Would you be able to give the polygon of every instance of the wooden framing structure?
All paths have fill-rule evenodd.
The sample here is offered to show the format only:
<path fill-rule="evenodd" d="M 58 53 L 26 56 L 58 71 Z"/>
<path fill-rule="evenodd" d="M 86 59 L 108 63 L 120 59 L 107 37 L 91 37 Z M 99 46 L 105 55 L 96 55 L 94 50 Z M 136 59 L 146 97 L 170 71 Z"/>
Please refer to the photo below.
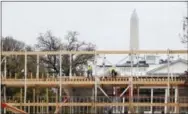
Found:
<path fill-rule="evenodd" d="M 70 73 L 69 77 L 62 77 L 62 72 L 60 67 L 60 69 L 59 78 L 47 78 L 43 79 L 39 78 L 39 57 L 45 55 L 57 55 L 61 58 L 62 55 L 67 54 L 71 55 L 72 54 L 94 54 L 95 56 L 99 54 L 127 54 L 131 56 L 131 55 L 138 54 L 167 54 L 168 58 L 170 54 L 187 54 L 188 50 L 171 50 L 167 49 L 169 50 L 137 50 L 139 51 L 131 50 L 114 50 L 84 51 L 46 51 L 30 52 L 22 51 L 18 52 L 14 51 L 10 52 L 2 52 L 2 56 L 11 56 L 18 55 L 25 56 L 25 58 L 24 79 L 16 79 L 6 78 L 6 74 L 2 81 L 2 83 L 8 87 L 24 87 L 24 103 L 9 103 L 10 105 L 17 106 L 22 106 L 26 107 L 27 106 L 57 106 L 57 103 L 42 103 L 38 102 L 32 103 L 33 102 L 29 103 L 26 102 L 27 98 L 27 88 L 32 87 L 59 87 L 60 92 L 59 96 L 62 97 L 62 91 L 63 87 L 67 86 L 72 87 L 83 87 L 88 86 L 86 87 L 93 88 L 94 86 L 94 94 L 93 94 L 96 101 L 97 95 L 97 90 L 98 86 L 105 85 L 116 85 L 125 87 L 126 86 L 130 85 L 130 88 L 134 88 L 134 85 L 147 86 L 153 86 L 151 85 L 160 86 L 167 86 L 168 88 L 168 95 L 166 96 L 170 96 L 169 92 L 170 86 L 180 86 L 185 85 L 185 80 L 182 79 L 177 77 L 171 78 L 169 72 L 168 75 L 163 78 L 153 78 L 149 76 L 146 76 L 137 78 L 133 76 L 133 74 L 130 75 L 132 76 L 117 77 L 116 79 L 112 78 L 102 79 L 95 77 L 95 79 L 88 79 L 83 77 L 85 76 L 77 77 L 73 77 L 72 74 L 72 67 L 70 64 Z M 180 107 L 178 106 L 184 107 L 188 107 L 188 103 L 154 103 L 133 103 L 135 102 L 131 101 L 128 103 L 96 103 L 98 102 L 94 101 L 91 103 L 60 103 L 60 99 L 58 104 L 62 106 L 93 106 L 97 107 L 106 106 L 131 106 L 144 106 L 169 106 Z M 29 56 L 30 55 L 36 55 L 37 59 L 37 72 L 35 78 L 27 78 L 27 56 Z M 133 89 L 130 89 L 131 93 L 130 98 L 134 97 L 133 96 Z M 168 68 L 169 66 L 169 59 L 168 61 Z M 6 67 L 5 69 L 5 75 L 6 73 Z M 70 58 L 70 63 L 72 62 Z M 60 61 L 60 65 L 61 63 L 63 61 Z M 103 93 L 105 94 L 104 90 Z M 5 60 L 6 62 L 6 57 Z"/>

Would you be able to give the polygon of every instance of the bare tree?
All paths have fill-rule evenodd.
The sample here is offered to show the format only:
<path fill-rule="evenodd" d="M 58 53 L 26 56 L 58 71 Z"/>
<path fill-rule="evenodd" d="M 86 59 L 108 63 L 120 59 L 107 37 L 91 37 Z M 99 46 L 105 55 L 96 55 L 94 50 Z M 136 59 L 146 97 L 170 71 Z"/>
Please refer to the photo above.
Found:
<path fill-rule="evenodd" d="M 21 69 L 25 68 L 24 67 L 24 62 L 20 62 L 20 61 L 24 61 L 24 60 L 23 56 L 8 56 L 7 59 L 7 74 L 12 74 L 12 77 L 15 72 L 16 74 L 16 71 L 20 71 L 21 73 Z M 25 44 L 22 42 L 16 40 L 11 37 L 4 37 L 6 38 L 2 38 L 2 45 L 3 51 L 17 51 L 24 50 Z M 1 67 L 3 68 L 5 66 Z M 5 64 L 1 64 L 3 65 Z"/>
<path fill-rule="evenodd" d="M 182 35 L 179 37 L 181 38 L 181 42 L 184 44 L 188 43 L 188 17 L 185 17 L 183 21 L 183 28 L 182 26 L 183 31 Z"/>
<path fill-rule="evenodd" d="M 2 45 L 3 51 L 33 51 L 34 49 L 30 46 L 27 45 L 23 42 L 16 40 L 11 37 L 7 36 L 9 37 L 2 38 Z M 21 72 L 23 68 L 24 69 L 24 56 L 18 56 L 12 55 L 14 56 L 9 56 L 5 57 L 7 58 L 7 74 L 12 74 L 13 77 L 14 73 L 17 73 L 18 76 L 21 76 Z M 28 56 L 28 60 L 27 62 L 29 66 L 28 69 L 28 71 L 36 72 L 36 57 L 32 56 Z M 5 66 L 1 67 L 3 68 Z M 22 61 L 23 61 L 23 62 L 19 62 Z M 5 64 L 1 64 L 3 65 Z M 23 73 L 22 74 L 23 76 Z"/>
<path fill-rule="evenodd" d="M 12 56 L 6 56 L 6 61 L 7 61 L 6 65 L 7 71 L 7 76 L 11 76 L 13 78 L 16 72 L 18 78 L 20 77 L 23 78 L 24 74 L 25 73 L 21 71 L 24 69 L 24 60 L 25 62 L 24 56 L 10 55 Z M 27 46 L 25 43 L 12 38 L 12 37 L 9 36 L 7 37 L 2 38 L 2 45 L 3 51 L 31 51 L 34 49 L 30 46 Z M 36 57 L 30 56 L 29 55 L 27 59 L 28 71 L 28 77 L 30 73 L 32 71 L 33 73 L 36 72 Z M 19 94 L 19 89 L 11 88 L 7 88 L 7 95 L 13 95 L 17 93 L 18 92 Z M 2 56 L 3 60 L 4 60 L 2 64 L 2 72 L 5 66 L 4 61 L 5 63 L 5 56 Z M 32 95 L 33 94 L 28 94 L 28 97 L 31 97 Z"/>
<path fill-rule="evenodd" d="M 4 38 L 2 38 L 2 45 L 3 51 L 18 51 L 24 49 L 25 45 L 26 44 L 20 41 L 18 41 L 9 36 L 8 36 Z"/>
<path fill-rule="evenodd" d="M 188 52 L 188 16 L 184 18 L 183 25 L 183 33 L 181 37 L 180 35 L 181 41 L 182 43 L 186 45 L 187 50 Z M 185 73 L 184 75 L 188 77 L 188 75 Z M 187 71 L 184 72 L 187 72 L 188 70 L 188 69 L 187 67 Z M 188 8 L 188 4 L 187 2 L 187 6 Z M 188 56 L 187 55 L 187 57 L 188 57 Z"/>
<path fill-rule="evenodd" d="M 36 45 L 36 48 L 42 51 L 56 51 L 60 49 L 61 45 L 61 40 L 58 38 L 52 35 L 53 34 L 49 31 L 48 31 L 44 34 L 39 34 L 41 35 L 37 38 L 38 42 Z M 47 67 L 48 71 L 55 70 L 53 71 L 58 72 L 59 70 L 57 65 L 58 61 L 58 56 L 56 55 L 47 55 L 49 56 L 44 56 L 40 58 L 41 63 L 40 61 L 40 63 Z"/>
<path fill-rule="evenodd" d="M 61 49 L 61 50 L 72 51 L 77 51 L 84 50 L 91 51 L 95 50 L 95 45 L 90 43 L 86 43 L 77 39 L 78 33 L 74 31 L 69 31 L 67 35 L 65 36 L 65 40 L 62 44 L 60 38 L 58 38 L 52 35 L 53 34 L 49 31 L 48 31 L 44 34 L 40 34 L 40 35 L 38 38 L 38 43 L 36 44 L 36 48 L 42 51 L 57 51 Z M 92 61 L 94 57 L 94 55 L 87 55 L 82 54 L 80 55 L 72 55 L 72 73 L 78 75 L 83 75 L 84 71 L 84 65 L 87 65 L 88 61 Z M 59 72 L 59 55 L 50 55 L 41 57 L 42 64 L 45 64 L 48 71 L 54 71 L 57 75 Z M 70 67 L 70 55 L 63 55 L 62 58 L 62 69 L 67 77 L 69 75 Z"/>

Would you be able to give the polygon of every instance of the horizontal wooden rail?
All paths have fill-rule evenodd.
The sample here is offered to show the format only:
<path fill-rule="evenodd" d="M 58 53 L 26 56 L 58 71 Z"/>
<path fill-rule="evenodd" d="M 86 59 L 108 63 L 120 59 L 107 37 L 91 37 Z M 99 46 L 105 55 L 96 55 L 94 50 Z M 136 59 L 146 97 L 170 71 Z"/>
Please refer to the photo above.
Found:
<path fill-rule="evenodd" d="M 81 86 L 91 86 L 95 84 L 95 80 L 93 79 L 89 79 L 85 77 L 77 77 L 71 78 L 65 77 L 67 78 L 61 78 L 62 82 L 62 85 L 74 86 L 74 85 L 78 87 Z M 28 78 L 30 79 L 26 79 L 26 84 L 29 86 L 39 86 L 43 87 L 43 86 L 47 87 L 51 86 L 54 87 L 59 87 L 59 78 L 51 78 L 35 79 L 31 78 L 33 79 Z M 140 77 L 138 78 L 134 77 L 132 82 L 133 84 L 148 85 L 167 85 L 168 81 L 168 78 L 166 77 L 161 78 L 147 77 Z M 118 77 L 116 78 L 105 78 L 107 79 L 100 78 L 98 84 L 108 85 L 112 84 L 121 85 L 129 84 L 129 78 L 127 77 Z M 9 78 L 7 79 L 2 79 L 2 84 L 4 84 L 7 86 L 24 86 L 25 83 L 25 79 L 21 79 Z M 183 85 L 185 82 L 185 80 L 181 78 L 175 77 L 174 78 L 170 78 L 169 83 L 172 85 Z"/>
<path fill-rule="evenodd" d="M 34 76 L 35 77 L 29 78 L 28 78 L 25 80 L 41 81 L 59 81 L 57 80 L 61 79 L 63 81 L 94 81 L 95 76 L 92 78 L 88 78 L 84 76 L 77 76 L 71 77 L 71 78 L 67 76 L 63 76 L 60 78 L 59 79 L 59 75 L 58 77 L 48 76 L 50 77 L 38 78 L 33 78 L 36 77 L 37 76 Z M 165 81 L 163 80 L 168 80 L 168 76 L 164 75 L 159 77 L 158 76 L 154 77 L 156 76 L 144 75 L 146 76 L 133 76 L 133 81 L 142 80 L 146 81 L 149 80 L 155 80 L 153 81 L 157 80 L 161 81 L 161 80 Z M 101 81 L 128 81 L 131 76 L 126 75 L 124 76 L 117 76 L 116 78 L 108 77 L 105 78 L 101 77 L 97 77 L 97 79 L 99 79 Z M 9 78 L 2 77 L 3 82 L 4 81 L 8 80 L 6 81 L 16 80 L 20 80 L 24 81 L 25 79 L 26 78 L 11 78 L 7 77 Z M 170 77 L 170 80 L 185 80 L 184 78 L 186 77 L 181 77 L 175 76 L 177 77 Z"/>
<path fill-rule="evenodd" d="M 132 54 L 130 53 L 135 54 L 169 54 L 167 53 L 172 54 L 186 54 L 187 52 L 187 50 L 168 50 L 170 51 L 166 50 L 139 50 L 135 51 L 127 50 L 99 50 L 95 51 L 61 51 L 61 54 Z M 10 56 L 8 55 L 26 55 L 24 54 L 29 55 L 59 55 L 60 53 L 60 51 L 27 51 L 29 52 L 21 51 L 4 51 L 3 50 L 2 55 Z"/>
<path fill-rule="evenodd" d="M 130 106 L 130 103 L 92 103 L 92 102 L 90 103 L 24 103 L 26 104 L 22 103 L 8 103 L 9 105 L 16 106 L 55 106 L 59 105 L 64 106 L 80 106 L 78 107 L 83 106 L 93 106 L 95 104 L 95 106 L 99 107 L 114 106 Z M 148 106 L 177 106 L 184 107 L 188 107 L 188 103 L 131 103 L 133 107 L 134 106 L 141 106 L 139 107 Z"/>
<path fill-rule="evenodd" d="M 69 96 L 67 102 L 72 103 L 80 103 L 85 102 L 83 103 L 88 103 L 92 102 L 91 96 Z M 150 102 L 151 98 L 152 97 L 144 96 L 136 96 L 136 95 L 132 97 L 134 103 L 146 103 Z M 56 96 L 52 96 L 48 97 L 48 100 L 46 100 L 46 96 L 37 96 L 38 101 L 37 102 L 46 103 L 57 103 L 56 98 Z M 114 97 L 115 96 L 109 96 L 108 98 L 116 101 L 112 102 L 115 103 L 119 103 L 123 102 L 124 99 L 125 103 L 129 102 L 129 99 L 132 98 L 128 96 L 124 96 L 122 97 L 118 96 Z M 19 102 L 24 101 L 22 100 L 24 99 L 19 96 L 7 96 L 7 103 L 21 103 Z M 96 101 L 99 103 L 109 103 L 107 97 L 105 96 L 97 96 Z M 155 100 L 155 103 L 164 103 L 165 97 L 166 96 L 155 96 L 154 95 L 153 100 Z M 188 103 L 188 96 L 179 96 L 181 97 L 177 97 L 178 104 L 179 103 Z M 169 103 L 175 103 L 175 99 L 177 99 L 173 96 L 174 97 L 169 97 Z M 36 103 L 35 99 L 34 101 L 31 99 L 27 99 L 26 103 Z M 62 99 L 63 102 L 64 100 L 68 98 L 64 96 L 58 99 Z"/>

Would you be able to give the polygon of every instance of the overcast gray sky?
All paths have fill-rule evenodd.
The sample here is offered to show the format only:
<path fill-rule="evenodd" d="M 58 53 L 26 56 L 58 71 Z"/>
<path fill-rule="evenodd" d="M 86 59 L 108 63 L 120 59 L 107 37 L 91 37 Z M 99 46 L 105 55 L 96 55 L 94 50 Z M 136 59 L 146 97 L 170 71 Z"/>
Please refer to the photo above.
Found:
<path fill-rule="evenodd" d="M 2 4 L 3 8 L 2 15 L 2 27 L 3 31 L 2 32 L 3 36 L 12 36 L 16 39 L 20 40 L 32 45 L 36 43 L 36 39 L 39 33 L 43 33 L 47 31 L 47 30 L 51 30 L 54 35 L 63 39 L 68 30 L 74 30 L 80 32 L 79 39 L 84 41 L 91 42 L 97 45 L 99 51 L 100 49 L 129 50 L 130 26 L 130 17 L 134 9 L 136 9 L 139 19 L 139 31 L 140 49 L 185 49 L 181 42 L 178 34 L 182 31 L 182 24 L 183 18 L 187 13 L 187 7 L 185 2 L 169 2 L 163 3 L 157 2 L 147 2 L 149 3 L 141 2 L 131 2 L 133 3 L 127 2 L 112 3 L 108 2 L 103 3 L 99 2 L 98 3 L 86 2 L 76 2 L 72 3 L 62 2 L 40 2 L 33 3 L 25 2 L 24 3 L 18 2 L 8 2 Z"/>

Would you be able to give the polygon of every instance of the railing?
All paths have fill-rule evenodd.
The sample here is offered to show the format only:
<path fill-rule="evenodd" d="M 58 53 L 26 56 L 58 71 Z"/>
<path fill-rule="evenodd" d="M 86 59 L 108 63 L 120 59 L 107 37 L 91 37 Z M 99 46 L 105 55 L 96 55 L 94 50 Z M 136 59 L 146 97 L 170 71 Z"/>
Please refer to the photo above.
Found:
<path fill-rule="evenodd" d="M 98 96 L 96 100 L 97 103 L 123 103 L 124 100 L 124 103 L 128 103 L 130 98 L 131 97 L 109 97 L 109 100 L 107 97 L 103 96 Z M 54 97 L 48 97 L 48 99 L 44 96 L 36 96 L 35 99 L 31 98 L 27 98 L 27 103 L 34 103 L 36 102 L 41 103 L 39 102 L 47 103 L 48 100 L 48 103 L 55 103 L 60 102 L 60 100 L 59 95 L 58 98 Z M 71 96 L 69 97 L 67 102 L 72 103 L 90 103 L 94 101 L 93 97 L 89 96 Z M 134 96 L 133 98 L 133 102 L 136 103 L 151 103 L 151 97 L 145 96 Z M 24 101 L 24 100 L 23 96 L 21 99 L 19 96 L 7 96 L 7 103 L 20 103 Z M 165 103 L 165 97 L 163 96 L 154 96 L 153 99 L 153 103 Z M 177 99 L 177 103 L 188 103 L 188 96 L 183 96 L 185 97 L 178 97 Z M 175 103 L 175 97 L 170 97 L 169 99 L 169 103 Z M 62 97 L 61 99 L 62 103 L 64 99 L 68 97 Z"/>
<path fill-rule="evenodd" d="M 72 108 L 75 112 L 75 114 L 91 113 L 91 109 L 93 108 L 94 101 L 93 97 L 89 96 L 83 96 L 85 97 L 77 96 L 71 96 L 69 97 L 67 103 L 62 103 L 64 102 L 62 101 L 68 97 L 61 97 L 61 103 L 59 99 L 59 95 L 58 98 L 54 97 L 50 97 L 49 96 L 48 101 L 45 96 L 37 96 L 36 95 L 35 102 L 30 98 L 28 98 L 26 104 L 19 102 L 24 100 L 17 96 L 10 96 L 12 97 L 7 97 L 7 103 L 9 103 L 16 106 L 21 107 L 27 106 L 27 112 L 28 112 L 32 111 L 30 109 L 34 112 L 46 113 L 51 111 L 53 114 L 58 103 L 69 104 L 70 105 L 65 105 L 61 107 L 62 111 L 66 112 L 67 108 L 68 110 Z M 153 103 L 151 103 L 151 98 L 146 96 L 134 96 L 133 99 L 133 103 L 132 105 L 136 113 L 144 111 L 146 113 L 151 113 L 152 110 L 157 113 L 157 112 L 161 113 L 161 111 L 164 111 L 168 106 L 168 110 L 172 113 L 175 113 L 175 108 L 179 107 L 179 111 L 183 112 L 184 111 L 188 111 L 188 96 L 183 97 L 179 97 L 177 100 L 177 105 L 175 102 L 175 97 L 170 97 L 169 103 L 173 103 L 173 105 L 168 105 L 164 103 L 165 101 L 165 97 L 163 96 L 154 96 L 153 99 Z M 111 101 L 109 101 L 107 97 L 102 96 L 98 96 L 96 102 L 95 101 L 97 108 L 96 106 L 97 111 L 102 112 L 98 114 L 100 114 L 105 112 L 109 109 L 107 108 L 112 108 L 114 113 L 120 111 L 128 111 L 128 110 L 130 106 L 129 101 L 130 97 L 110 97 Z M 183 106 L 178 104 L 182 104 L 182 103 L 186 104 Z M 34 107 L 36 111 L 33 111 Z M 70 113 L 68 114 L 72 114 L 74 113 Z M 74 104 L 73 106 L 71 105 Z M 119 104 L 121 105 L 116 105 Z"/>
<path fill-rule="evenodd" d="M 166 77 L 152 77 L 146 76 L 144 77 L 133 77 L 133 81 L 168 81 L 168 78 Z M 94 81 L 94 78 L 79 77 L 79 76 L 77 77 L 71 77 L 73 78 L 66 77 L 62 77 L 61 80 L 64 81 Z M 129 81 L 129 77 L 127 76 L 125 77 L 118 77 L 114 78 L 110 77 L 102 78 L 103 77 L 99 78 L 100 80 L 101 81 Z M 34 78 L 27 78 L 27 81 L 59 81 L 60 78 L 59 77 L 57 78 L 50 77 L 48 78 L 38 78 L 40 79 Z M 22 81 L 26 80 L 24 78 L 20 79 L 10 78 L 2 78 L 2 81 Z M 183 78 L 178 77 L 174 77 L 169 79 L 171 80 L 169 81 L 185 81 L 185 79 Z"/>

